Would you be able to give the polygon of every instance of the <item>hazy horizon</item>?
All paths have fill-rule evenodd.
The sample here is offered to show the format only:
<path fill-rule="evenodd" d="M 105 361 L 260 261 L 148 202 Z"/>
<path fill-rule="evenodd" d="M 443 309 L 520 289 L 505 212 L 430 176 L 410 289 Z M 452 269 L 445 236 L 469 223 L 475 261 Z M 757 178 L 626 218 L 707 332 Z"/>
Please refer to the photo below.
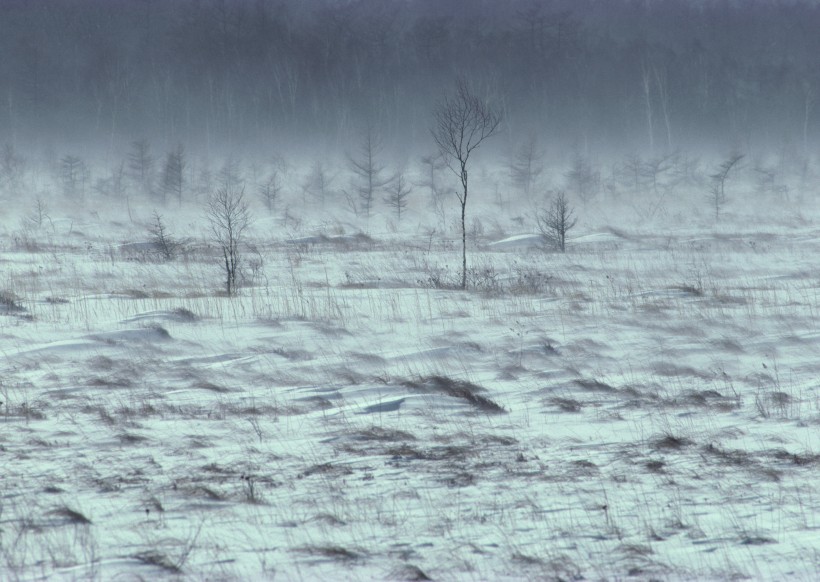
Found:
<path fill-rule="evenodd" d="M 126 154 L 133 140 L 146 139 L 159 152 L 183 143 L 190 152 L 205 156 L 256 156 L 269 151 L 342 155 L 360 130 L 370 123 L 384 138 L 388 150 L 397 157 L 433 150 L 428 129 L 434 105 L 462 75 L 504 114 L 503 137 L 487 147 L 502 152 L 534 135 L 553 156 L 576 150 L 595 155 L 621 155 L 633 151 L 647 155 L 678 150 L 727 151 L 764 151 L 790 145 L 809 152 L 817 147 L 817 120 L 814 109 L 819 80 L 820 8 L 812 2 L 625 1 L 566 0 L 468 1 L 235 1 L 119 2 L 84 0 L 60 2 L 7 0 L 0 9 L 0 97 L 0 141 L 23 151 L 55 151 L 114 162 Z"/>

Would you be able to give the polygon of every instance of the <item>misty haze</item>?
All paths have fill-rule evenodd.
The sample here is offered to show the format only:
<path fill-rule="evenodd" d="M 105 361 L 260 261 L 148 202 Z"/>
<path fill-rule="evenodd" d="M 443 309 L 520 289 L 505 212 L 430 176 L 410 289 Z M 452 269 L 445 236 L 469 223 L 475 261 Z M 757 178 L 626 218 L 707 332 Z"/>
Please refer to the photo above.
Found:
<path fill-rule="evenodd" d="M 815 580 L 820 579 L 820 273 L 820 2 L 801 0 L 0 0 L 0 580 Z"/>

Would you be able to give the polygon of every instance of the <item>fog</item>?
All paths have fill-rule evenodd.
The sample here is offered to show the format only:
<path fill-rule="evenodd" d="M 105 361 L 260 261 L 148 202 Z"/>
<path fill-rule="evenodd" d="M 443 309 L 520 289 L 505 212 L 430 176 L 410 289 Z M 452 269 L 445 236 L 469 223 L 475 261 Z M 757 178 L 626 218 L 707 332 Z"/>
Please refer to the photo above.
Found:
<path fill-rule="evenodd" d="M 652 152 L 680 148 L 763 148 L 790 139 L 805 147 L 815 144 L 814 96 L 818 85 L 820 10 L 815 2 L 656 0 L 631 1 L 561 0 L 403 0 L 239 0 L 119 1 L 103 0 L 4 0 L 0 25 L 0 95 L 0 139 L 20 147 L 71 149 L 116 157 L 135 139 L 147 139 L 159 149 L 180 143 L 221 155 L 257 153 L 260 148 L 318 151 L 340 148 L 362 124 L 374 124 L 394 149 L 429 150 L 429 121 L 433 105 L 461 75 L 504 110 L 506 141 L 516 143 L 534 131 L 542 142 L 561 150 Z"/>

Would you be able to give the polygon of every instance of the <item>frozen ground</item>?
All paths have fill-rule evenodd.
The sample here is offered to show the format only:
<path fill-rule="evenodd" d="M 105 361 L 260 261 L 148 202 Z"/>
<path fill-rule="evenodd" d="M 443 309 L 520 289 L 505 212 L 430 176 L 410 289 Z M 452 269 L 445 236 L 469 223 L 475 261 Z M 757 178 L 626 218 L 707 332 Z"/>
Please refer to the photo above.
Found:
<path fill-rule="evenodd" d="M 808 217 L 779 219 L 730 216 L 721 224 L 669 220 L 657 227 L 580 225 L 566 256 L 532 249 L 527 227 L 479 236 L 471 248 L 471 291 L 447 289 L 459 251 L 433 232 L 383 229 L 366 236 L 316 224 L 287 234 L 272 221 L 257 221 L 240 297 L 221 297 L 219 265 L 201 244 L 170 264 L 143 260 L 121 244 L 143 241 L 145 230 L 98 215 L 59 221 L 21 247 L 8 226 L 0 247 L 3 300 L 0 330 L 0 579 L 497 580 L 701 579 L 820 580 L 820 322 L 818 315 L 820 228 Z M 177 231 L 198 233 L 178 219 Z"/>

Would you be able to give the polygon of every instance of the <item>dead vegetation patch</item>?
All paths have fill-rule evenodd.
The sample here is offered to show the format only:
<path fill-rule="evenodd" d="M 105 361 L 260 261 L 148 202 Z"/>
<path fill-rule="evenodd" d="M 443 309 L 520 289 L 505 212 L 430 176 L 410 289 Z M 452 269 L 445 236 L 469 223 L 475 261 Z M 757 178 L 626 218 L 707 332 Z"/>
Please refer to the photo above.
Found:
<path fill-rule="evenodd" d="M 261 406 L 255 405 L 238 405 L 230 403 L 221 402 L 216 405 L 216 418 L 225 418 L 233 416 L 237 416 L 243 418 L 261 416 L 268 416 L 275 417 L 281 412 L 277 407 L 266 405 Z"/>
<path fill-rule="evenodd" d="M 361 553 L 336 545 L 310 545 L 295 549 L 296 552 L 332 561 L 345 562 L 349 562 L 359 560 L 365 557 Z"/>
<path fill-rule="evenodd" d="M 480 438 L 479 441 L 486 444 L 496 444 L 504 446 L 512 446 L 517 444 L 520 442 L 518 440 L 512 437 L 501 436 L 497 435 L 485 435 Z"/>
<path fill-rule="evenodd" d="M 134 445 L 143 443 L 149 440 L 147 437 L 140 435 L 132 433 L 124 432 L 117 436 L 118 440 L 124 445 Z"/>
<path fill-rule="evenodd" d="M 176 574 L 181 574 L 181 568 L 166 554 L 157 550 L 148 550 L 134 555 L 133 557 L 140 562 L 144 564 L 154 566 L 171 573 Z"/>
<path fill-rule="evenodd" d="M 209 501 L 221 502 L 226 500 L 228 498 L 221 493 L 205 485 L 195 485 L 193 486 L 185 487 L 181 490 L 191 497 L 205 499 Z"/>
<path fill-rule="evenodd" d="M 777 543 L 775 540 L 766 536 L 748 535 L 742 537 L 740 543 L 743 545 L 759 545 L 772 544 Z"/>
<path fill-rule="evenodd" d="M 662 473 L 666 464 L 664 461 L 656 460 L 651 460 L 647 462 L 646 461 L 645 466 L 648 471 L 655 473 Z"/>
<path fill-rule="evenodd" d="M 390 579 L 393 580 L 408 582 L 423 582 L 432 580 L 428 575 L 417 566 L 410 564 L 405 564 L 391 572 Z"/>
<path fill-rule="evenodd" d="M 297 349 L 288 349 L 280 346 L 268 350 L 268 353 L 274 354 L 282 357 L 290 361 L 306 361 L 314 359 L 314 355 L 305 350 Z"/>
<path fill-rule="evenodd" d="M 651 448 L 658 450 L 680 450 L 693 444 L 692 440 L 670 434 L 666 434 L 652 440 L 650 443 Z"/>
<path fill-rule="evenodd" d="M 353 472 L 349 467 L 328 463 L 322 463 L 309 467 L 297 475 L 298 480 L 315 475 L 325 475 L 331 477 L 339 477 L 351 475 Z"/>
<path fill-rule="evenodd" d="M 65 506 L 49 511 L 48 514 L 60 518 L 66 522 L 66 523 L 80 525 L 88 525 L 92 524 L 92 521 L 80 512 Z"/>
<path fill-rule="evenodd" d="M 477 453 L 474 448 L 463 446 L 444 446 L 434 447 L 427 449 L 418 449 L 405 444 L 400 446 L 387 449 L 384 454 L 392 457 L 396 460 L 414 460 L 437 461 L 463 461 Z"/>
<path fill-rule="evenodd" d="M 768 451 L 767 455 L 781 462 L 798 466 L 811 466 L 820 464 L 820 454 L 803 454 L 791 453 L 783 449 Z"/>
<path fill-rule="evenodd" d="M 199 318 L 196 314 L 189 310 L 185 308 L 180 307 L 175 309 L 171 312 L 175 320 L 181 322 L 195 322 L 199 320 Z"/>
<path fill-rule="evenodd" d="M 665 404 L 676 407 L 693 407 L 714 409 L 721 412 L 730 412 L 738 409 L 741 405 L 739 398 L 734 396 L 727 397 L 714 390 L 691 390 L 685 392 L 679 397 L 664 401 Z"/>
<path fill-rule="evenodd" d="M 210 392 L 223 394 L 231 392 L 230 389 L 220 385 L 218 385 L 208 381 L 203 381 L 195 384 L 194 387 L 200 389 Z"/>
<path fill-rule="evenodd" d="M 348 523 L 332 514 L 323 513 L 314 516 L 307 521 L 320 523 L 329 525 L 334 526 L 344 526 Z"/>
<path fill-rule="evenodd" d="M 579 379 L 572 383 L 586 391 L 595 392 L 617 392 L 616 388 L 604 382 L 595 380 Z"/>
<path fill-rule="evenodd" d="M 91 387 L 110 388 L 128 388 L 134 385 L 131 379 L 124 377 L 96 377 L 87 381 L 87 385 Z"/>
<path fill-rule="evenodd" d="M 757 464 L 757 460 L 747 452 L 739 449 L 731 450 L 723 449 L 711 443 L 701 447 L 701 451 L 704 457 L 715 459 L 723 465 L 748 468 Z"/>
<path fill-rule="evenodd" d="M 442 394 L 463 400 L 467 402 L 477 409 L 488 414 L 503 414 L 507 412 L 504 408 L 488 398 L 477 393 L 486 391 L 486 389 L 475 384 L 442 376 L 430 376 L 417 381 L 407 381 L 403 383 L 404 386 L 421 392 Z"/>
<path fill-rule="evenodd" d="M 563 412 L 574 413 L 580 412 L 583 405 L 577 400 L 569 398 L 557 397 L 553 397 L 548 400 L 548 403 Z"/>
<path fill-rule="evenodd" d="M 476 478 L 474 474 L 465 471 L 461 471 L 442 480 L 445 485 L 450 488 L 458 488 L 467 487 L 475 484 Z"/>
<path fill-rule="evenodd" d="M 671 378 L 690 377 L 707 380 L 713 378 L 713 374 L 697 370 L 689 366 L 681 366 L 667 362 L 658 362 L 653 365 L 654 371 L 658 376 Z"/>
<path fill-rule="evenodd" d="M 416 440 L 415 436 L 407 432 L 399 430 L 395 430 L 374 426 L 363 430 L 355 432 L 351 436 L 353 440 L 372 442 L 389 442 L 412 441 Z"/>
<path fill-rule="evenodd" d="M 599 472 L 598 466 L 593 462 L 586 460 L 578 460 L 571 462 L 569 472 L 569 473 L 576 477 L 593 476 L 597 475 Z"/>

